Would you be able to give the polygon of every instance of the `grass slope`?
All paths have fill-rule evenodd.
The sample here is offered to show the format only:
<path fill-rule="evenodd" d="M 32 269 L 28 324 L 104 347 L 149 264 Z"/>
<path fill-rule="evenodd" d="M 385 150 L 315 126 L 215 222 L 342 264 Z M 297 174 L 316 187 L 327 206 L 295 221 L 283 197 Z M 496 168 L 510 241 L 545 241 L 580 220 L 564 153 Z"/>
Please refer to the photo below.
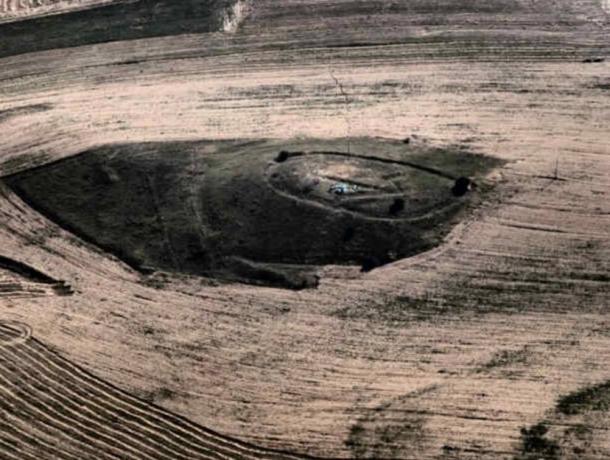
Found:
<path fill-rule="evenodd" d="M 361 264 L 368 269 L 424 251 L 438 244 L 457 220 L 472 194 L 453 196 L 452 187 L 457 176 L 475 176 L 499 164 L 497 160 L 456 149 L 445 149 L 406 145 L 395 141 L 352 139 L 352 154 L 341 153 L 345 141 L 307 141 L 293 144 L 274 141 L 163 143 L 136 144 L 105 147 L 8 178 L 8 183 L 27 201 L 66 228 L 116 255 L 134 267 L 159 269 L 298 288 L 315 285 L 315 279 L 299 272 L 321 264 Z M 344 196 L 330 192 L 330 187 L 343 181 L 351 183 L 357 190 Z M 278 152 L 285 143 L 294 151 L 286 161 L 277 161 Z"/>
<path fill-rule="evenodd" d="M 4 24 L 0 26 L 0 57 L 20 54 L 29 52 L 124 40 L 189 33 L 202 33 L 220 30 L 223 24 L 223 11 L 235 3 L 235 0 L 208 0 L 164 1 L 140 0 L 140 1 L 100 6 L 95 8 Z"/>

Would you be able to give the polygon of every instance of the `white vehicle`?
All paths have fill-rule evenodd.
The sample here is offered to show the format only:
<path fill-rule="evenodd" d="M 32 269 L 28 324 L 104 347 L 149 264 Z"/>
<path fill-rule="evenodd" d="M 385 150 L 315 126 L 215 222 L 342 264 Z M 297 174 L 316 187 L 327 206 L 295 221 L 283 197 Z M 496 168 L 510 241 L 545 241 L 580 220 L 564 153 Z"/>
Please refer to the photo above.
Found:
<path fill-rule="evenodd" d="M 337 195 L 343 195 L 357 192 L 358 188 L 357 185 L 350 184 L 343 182 L 339 182 L 331 185 L 328 191 Z"/>

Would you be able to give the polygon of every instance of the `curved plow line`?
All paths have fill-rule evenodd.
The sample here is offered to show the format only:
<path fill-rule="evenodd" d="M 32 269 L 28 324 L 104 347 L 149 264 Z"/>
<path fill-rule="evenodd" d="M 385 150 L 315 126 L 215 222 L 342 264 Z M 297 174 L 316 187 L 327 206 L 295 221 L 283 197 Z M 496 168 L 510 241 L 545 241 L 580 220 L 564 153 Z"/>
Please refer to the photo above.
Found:
<path fill-rule="evenodd" d="M 11 438 L 17 442 L 25 446 L 29 446 L 33 444 L 32 440 L 34 431 L 37 435 L 35 443 L 43 445 L 47 452 L 52 452 L 52 455 L 63 460 L 82 460 L 82 457 L 76 457 L 65 450 L 60 451 L 51 444 L 43 440 L 47 435 L 37 429 L 28 426 L 27 429 L 23 429 L 17 428 L 17 425 L 22 425 L 23 421 L 9 413 L 7 418 L 10 419 L 12 424 L 8 427 L 2 426 L 0 430 L 2 430 L 2 436 Z M 41 460 L 40 454 L 36 454 L 37 451 L 35 447 L 28 448 L 33 452 L 34 457 L 27 457 L 36 460 Z M 18 454 L 23 455 L 24 450 L 20 450 Z M 12 430 L 12 434 L 8 433 Z"/>
<path fill-rule="evenodd" d="M 211 439 L 211 442 L 217 442 L 225 445 L 227 450 L 239 455 L 249 452 L 258 456 L 262 455 L 271 458 L 276 457 L 295 460 L 311 457 L 281 452 L 275 452 L 242 443 L 223 436 L 208 429 L 194 424 L 188 420 L 161 409 L 151 404 L 147 404 L 129 394 L 90 374 L 71 362 L 53 353 L 33 338 L 28 345 L 33 350 L 33 344 L 43 349 L 45 353 L 53 356 L 55 360 L 61 362 L 62 366 L 42 356 L 43 360 L 48 362 L 53 366 L 61 369 L 77 378 L 102 391 L 111 399 L 122 404 L 131 404 L 127 407 L 153 419 L 152 411 L 157 418 L 154 422 L 173 426 L 176 430 L 194 438 L 199 443 L 205 443 L 205 439 Z M 205 444 L 199 444 L 204 448 L 209 446 Z"/>
<path fill-rule="evenodd" d="M 137 442 L 133 440 L 125 442 L 124 436 L 119 436 L 119 432 L 107 434 L 113 431 L 107 428 L 107 421 L 102 419 L 100 424 L 96 419 L 80 416 L 78 406 L 71 408 L 56 396 L 47 407 L 51 408 L 47 411 L 47 415 L 52 416 L 51 412 L 56 404 L 60 407 L 53 412 L 63 414 L 65 413 L 82 427 L 88 427 L 88 432 L 97 438 L 112 439 L 114 445 L 118 445 L 117 449 L 121 448 L 127 451 L 132 450 L 140 458 L 162 458 L 153 448 L 140 444 L 140 449 L 132 446 Z M 36 389 L 32 389 L 33 385 L 29 385 L 28 388 L 22 391 L 29 392 L 24 396 L 35 402 L 42 400 L 46 398 L 35 393 Z M 80 429 L 79 432 L 82 436 L 86 436 L 85 429 Z M 48 389 L 50 393 L 55 393 L 55 395 L 60 395 L 54 390 Z M 144 451 L 147 449 L 152 451 L 152 453 Z M 163 458 L 172 458 L 167 456 L 163 456 Z M 112 445 L 106 442 L 105 445 Z"/>
<path fill-rule="evenodd" d="M 39 433 L 43 433 L 43 436 L 54 438 L 60 438 L 64 439 L 67 445 L 74 445 L 74 443 L 79 444 L 79 442 L 66 435 L 63 431 L 56 428 L 50 428 L 46 425 L 46 431 L 39 428 L 32 428 L 28 427 L 25 431 L 27 433 L 35 431 Z M 110 458 L 106 456 L 102 457 L 99 450 L 96 450 L 93 458 L 108 458 Z M 78 460 L 82 460 L 82 453 L 87 450 L 82 448 L 81 452 L 81 456 L 77 457 L 70 457 Z M 24 421 L 20 419 L 16 419 L 23 425 Z M 89 444 L 83 444 L 83 447 L 89 447 Z M 60 456 L 57 458 L 69 458 L 64 456 Z M 28 434 L 26 434 L 24 438 L 28 439 Z M 90 452 L 87 457 L 91 458 L 89 455 L 91 455 L 91 450 Z M 58 432 L 59 436 L 58 435 L 54 432 Z M 12 418 L 16 418 L 13 415 Z"/>
<path fill-rule="evenodd" d="M 37 361 L 39 368 L 46 369 L 48 374 L 67 374 L 68 378 L 72 380 L 78 380 L 62 367 L 31 346 L 27 346 L 33 353 L 38 355 L 41 359 Z M 199 455 L 207 455 L 207 458 L 216 458 L 233 459 L 241 457 L 242 453 L 230 456 L 225 456 L 215 450 L 222 447 L 207 442 L 205 446 L 198 446 L 194 449 L 188 448 Z M 99 399 L 110 396 L 99 389 L 99 385 L 85 383 L 83 386 L 92 392 L 100 395 Z M 151 426 L 153 430 L 147 430 L 152 433 L 159 432 L 159 424 L 155 424 L 144 419 L 140 419 L 142 423 Z M 137 421 L 137 417 L 129 413 L 130 406 L 125 404 L 127 408 L 120 411 L 127 413 L 129 417 Z M 58 370 L 57 372 L 51 371 L 51 367 L 45 367 L 41 361 L 46 361 Z M 178 442 L 184 444 L 185 440 L 174 435 L 172 431 L 167 431 L 177 439 L 174 443 Z M 120 403 L 123 403 L 119 399 L 115 399 Z M 167 436 L 159 434 L 159 435 L 167 438 Z M 109 401 L 107 404 L 110 405 Z"/>
<path fill-rule="evenodd" d="M 81 445 L 84 450 L 92 450 L 98 457 L 104 453 L 110 456 L 104 458 L 113 458 L 117 460 L 123 460 L 127 458 L 124 452 L 108 443 L 108 441 L 97 442 L 102 435 L 98 434 L 93 436 L 85 433 L 87 430 L 84 426 L 82 430 L 74 429 L 69 423 L 73 420 L 61 414 L 46 404 L 38 400 L 36 406 L 27 401 L 27 398 L 20 397 L 19 401 L 29 408 L 30 414 L 38 414 L 39 420 L 44 421 L 45 425 L 54 429 L 63 437 L 69 441 Z M 0 381 L 5 385 L 13 385 L 5 378 L 3 373 L 0 373 Z M 143 457 L 136 452 L 134 456 L 127 457 L 132 459 L 141 460 Z M 100 450 L 99 444 L 109 447 L 106 451 Z M 4 365 L 0 363 L 0 368 L 4 372 L 8 370 Z M 79 437 L 88 440 L 87 443 L 78 439 Z M 44 407 L 46 411 L 40 409 L 39 407 Z M 126 445 L 127 450 L 133 450 Z M 112 452 L 118 452 L 118 454 L 110 453 Z"/>
<path fill-rule="evenodd" d="M 5 341 L 10 341 L 14 339 L 16 335 L 12 332 L 10 333 L 5 329 L 1 327 L 0 328 L 0 344 L 1 344 Z"/>
<path fill-rule="evenodd" d="M 17 460 L 24 460 L 28 459 L 35 460 L 40 460 L 40 458 L 29 454 L 20 449 L 17 450 L 9 444 L 5 443 L 6 439 L 15 439 L 3 432 L 0 438 L 0 458 L 8 460 L 12 459 Z M 16 451 L 15 455 L 12 453 Z"/>
<path fill-rule="evenodd" d="M 54 400 L 62 404 L 64 400 L 70 403 L 66 405 L 66 412 L 68 405 L 77 405 L 76 409 L 70 412 L 78 413 L 84 411 L 90 414 L 89 419 L 94 427 L 97 423 L 116 436 L 116 439 L 141 446 L 144 451 L 151 450 L 155 458 L 167 458 L 171 460 L 179 458 L 189 460 L 193 458 L 192 454 L 185 453 L 178 445 L 178 451 L 172 450 L 158 442 L 153 443 L 140 432 L 128 429 L 122 430 L 111 428 L 108 422 L 110 418 L 121 418 L 120 414 L 114 413 L 106 408 L 92 402 L 90 398 L 82 395 L 73 390 L 71 385 L 63 383 L 60 376 L 56 373 L 52 373 L 27 353 L 23 356 L 15 354 L 21 362 L 27 362 L 28 368 L 36 371 L 37 377 L 47 385 L 46 392 L 55 394 Z M 196 456 L 207 455 L 207 458 L 220 458 L 215 452 L 203 452 L 190 449 Z M 166 437 L 151 430 L 146 430 L 153 436 L 164 438 L 169 441 Z M 62 389 L 61 393 L 53 388 L 59 385 Z M 95 412 L 88 407 L 88 405 L 100 410 Z M 98 415 L 104 413 L 108 418 Z M 125 425 L 121 423 L 121 428 Z"/>
<path fill-rule="evenodd" d="M 98 395 L 94 398 L 88 397 L 89 390 L 81 389 L 82 394 L 72 389 L 71 381 L 63 382 L 64 378 L 62 374 L 67 374 L 67 378 L 70 379 L 70 374 L 66 372 L 55 372 L 42 365 L 39 360 L 34 359 L 31 355 L 37 352 L 28 353 L 24 351 L 25 357 L 19 356 L 20 362 L 29 361 L 29 367 L 35 369 L 37 374 L 46 381 L 50 383 L 49 390 L 58 396 L 56 399 L 78 400 L 79 408 L 90 413 L 92 419 L 101 419 L 102 424 L 107 421 L 98 414 L 102 413 L 108 416 L 121 419 L 121 428 L 125 427 L 125 431 L 113 429 L 108 426 L 107 430 L 115 432 L 120 436 L 133 436 L 132 442 L 142 445 L 146 449 L 152 449 L 150 445 L 140 442 L 150 440 L 137 429 L 145 431 L 156 438 L 161 438 L 165 441 L 177 447 L 174 451 L 163 445 L 157 439 L 155 443 L 160 451 L 165 451 L 171 460 L 178 458 L 193 459 L 192 453 L 198 456 L 204 455 L 208 458 L 223 458 L 221 455 L 209 449 L 202 449 L 198 450 L 187 448 L 172 440 L 159 431 L 158 427 L 153 425 L 154 430 L 150 430 L 134 422 L 127 422 L 117 408 L 104 401 L 104 394 L 94 388 L 89 388 Z M 52 388 L 55 386 L 60 385 L 62 390 L 60 394 Z M 135 426 L 136 430 L 128 429 L 126 425 Z M 66 393 L 74 397 L 69 399 L 65 398 Z M 186 453 L 184 449 L 191 450 L 191 454 Z M 95 413 L 88 406 L 96 408 Z M 97 404 L 94 400 L 102 401 Z M 154 450 L 154 454 L 160 453 Z"/>
<path fill-rule="evenodd" d="M 29 361 L 27 369 L 34 369 L 38 379 L 45 383 L 46 388 L 42 391 L 43 395 L 54 394 L 54 400 L 67 412 L 74 414 L 74 419 L 83 420 L 84 425 L 94 427 L 99 425 L 106 432 L 118 443 L 120 442 L 127 446 L 137 444 L 143 451 L 137 451 L 146 456 L 145 451 L 149 451 L 153 458 L 165 458 L 172 460 L 179 458 L 189 460 L 193 458 L 187 454 L 180 454 L 165 447 L 158 442 L 154 446 L 146 443 L 141 433 L 136 432 L 111 428 L 109 421 L 87 407 L 88 400 L 70 389 L 70 385 L 62 384 L 60 379 L 48 377 L 48 372 L 42 371 L 40 366 L 25 353 L 25 357 L 19 355 L 19 363 L 25 363 Z M 32 388 L 31 392 L 33 399 L 39 399 L 35 393 L 41 391 L 29 383 L 28 388 Z M 91 415 L 87 418 L 78 416 L 84 411 Z M 117 416 L 97 406 L 110 417 Z M 62 393 L 55 390 L 55 386 L 61 386 Z M 67 398 L 67 393 L 75 398 Z M 201 456 L 201 451 L 196 453 Z"/>
<path fill-rule="evenodd" d="M 6 341 L 0 341 L 0 347 L 7 347 L 15 345 L 26 342 L 32 335 L 32 328 L 27 324 L 16 321 L 0 321 L 0 329 L 10 332 L 19 334 L 18 336 L 13 338 Z"/>
<path fill-rule="evenodd" d="M 9 329 L 8 327 L 0 326 L 0 346 L 5 344 L 9 345 L 17 340 L 22 339 L 23 333 L 14 329 Z"/>
<path fill-rule="evenodd" d="M 37 341 L 35 339 L 27 345 L 32 352 L 35 353 L 42 359 L 39 361 L 45 361 L 60 371 L 69 375 L 72 379 L 76 378 L 74 374 L 70 374 L 65 368 L 65 366 L 58 365 L 55 361 L 61 362 L 67 366 L 74 367 L 74 365 L 60 357 L 56 356 Z M 89 388 L 96 392 L 113 399 L 121 404 L 126 404 L 125 402 L 111 394 L 106 393 L 99 387 L 109 385 L 99 379 L 88 377 L 94 382 L 87 384 Z M 259 458 L 261 455 L 268 456 L 286 458 L 305 458 L 294 455 L 289 456 L 286 454 L 278 452 L 268 451 L 262 449 L 257 453 Z M 206 445 L 204 450 L 209 450 L 209 448 L 219 449 L 223 447 L 217 445 Z M 153 424 L 144 420 L 141 421 L 149 424 L 155 429 L 159 429 L 158 424 Z M 246 455 L 243 451 L 234 452 L 239 456 Z M 158 420 L 164 425 L 166 425 L 166 420 Z M 36 351 L 36 347 L 40 347 L 42 351 Z M 49 359 L 46 355 L 53 356 L 54 359 Z M 226 458 L 234 459 L 237 456 L 225 457 Z M 139 410 L 145 414 L 151 416 L 147 412 Z M 128 409 L 133 409 L 133 406 L 127 406 Z M 111 387 L 115 392 L 120 392 L 120 390 L 115 390 Z M 184 439 L 179 439 L 182 442 L 187 441 Z M 219 452 L 215 455 L 221 455 Z M 189 436 L 194 437 L 191 433 Z M 206 442 L 199 440 L 199 442 Z M 134 418 L 132 414 L 129 414 Z"/>

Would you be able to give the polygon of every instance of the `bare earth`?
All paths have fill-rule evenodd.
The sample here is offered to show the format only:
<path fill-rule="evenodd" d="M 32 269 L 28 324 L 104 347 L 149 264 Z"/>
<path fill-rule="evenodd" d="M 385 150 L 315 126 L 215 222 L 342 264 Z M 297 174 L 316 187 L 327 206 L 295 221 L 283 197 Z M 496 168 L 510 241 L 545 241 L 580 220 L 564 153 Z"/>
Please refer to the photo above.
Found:
<path fill-rule="evenodd" d="M 467 221 L 457 226 L 441 247 L 361 275 L 357 267 L 324 267 L 318 289 L 297 291 L 218 283 L 194 277 L 158 274 L 145 278 L 114 258 L 72 236 L 28 207 L 5 186 L 0 187 L 0 256 L 21 262 L 71 287 L 73 295 L 0 266 L 0 320 L 26 324 L 34 338 L 109 384 L 219 433 L 262 447 L 321 457 L 506 459 L 521 455 L 528 430 L 541 422 L 548 430 L 541 437 L 558 446 L 557 458 L 610 458 L 610 414 L 608 404 L 565 412 L 557 405 L 563 396 L 610 381 L 609 273 L 610 269 L 610 62 L 582 62 L 593 57 L 608 57 L 608 5 L 597 1 L 504 2 L 524 6 L 516 13 L 451 13 L 430 26 L 428 12 L 404 15 L 391 9 L 371 19 L 366 7 L 351 15 L 340 11 L 354 1 L 256 1 L 244 23 L 225 32 L 127 41 L 21 55 L 0 59 L 0 175 L 7 175 L 111 142 L 213 139 L 375 136 L 443 144 L 461 144 L 508 162 L 491 176 L 500 193 Z M 340 81 L 348 96 L 348 104 L 335 82 Z M 595 397 L 609 398 L 603 385 Z"/>

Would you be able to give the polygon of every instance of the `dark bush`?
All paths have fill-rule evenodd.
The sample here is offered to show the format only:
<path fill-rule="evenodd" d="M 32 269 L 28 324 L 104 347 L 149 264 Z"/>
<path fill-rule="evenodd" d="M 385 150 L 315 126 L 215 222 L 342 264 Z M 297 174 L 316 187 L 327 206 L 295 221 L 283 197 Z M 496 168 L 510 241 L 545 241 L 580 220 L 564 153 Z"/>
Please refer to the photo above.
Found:
<path fill-rule="evenodd" d="M 393 216 L 397 215 L 400 212 L 405 209 L 405 202 L 403 198 L 395 198 L 391 206 L 389 208 L 389 214 Z"/>
<path fill-rule="evenodd" d="M 369 272 L 378 267 L 382 265 L 382 262 L 377 257 L 373 256 L 366 256 L 362 261 L 361 268 L 361 272 Z"/>
<path fill-rule="evenodd" d="M 276 162 L 280 163 L 286 161 L 289 157 L 290 155 L 288 151 L 283 150 L 279 152 L 279 153 L 275 159 Z"/>
<path fill-rule="evenodd" d="M 458 197 L 463 196 L 471 189 L 472 185 L 471 180 L 465 177 L 461 177 L 456 180 L 452 190 L 453 195 Z"/>

